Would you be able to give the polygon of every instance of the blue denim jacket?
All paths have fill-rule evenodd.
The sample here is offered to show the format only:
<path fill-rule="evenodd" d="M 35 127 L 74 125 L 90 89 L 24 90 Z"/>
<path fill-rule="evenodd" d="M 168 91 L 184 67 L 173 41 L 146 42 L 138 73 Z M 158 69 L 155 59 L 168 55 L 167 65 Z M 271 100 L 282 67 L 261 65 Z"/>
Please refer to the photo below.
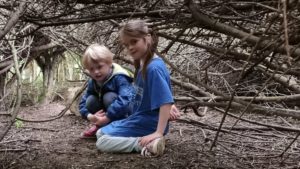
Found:
<path fill-rule="evenodd" d="M 128 116 L 132 113 L 132 102 L 134 98 L 135 94 L 135 90 L 132 83 L 133 79 L 132 80 L 132 75 L 126 70 L 119 65 L 118 65 L 114 63 L 113 66 L 113 72 L 111 76 L 101 87 L 97 84 L 95 80 L 91 79 L 89 79 L 87 88 L 79 104 L 79 110 L 82 116 L 82 117 L 86 119 L 88 114 L 91 113 L 87 110 L 86 105 L 86 99 L 91 95 L 99 96 L 103 95 L 107 92 L 113 92 L 117 94 L 118 96 L 116 100 L 107 108 L 106 113 L 107 117 L 112 121 L 113 121 L 126 118 Z"/>

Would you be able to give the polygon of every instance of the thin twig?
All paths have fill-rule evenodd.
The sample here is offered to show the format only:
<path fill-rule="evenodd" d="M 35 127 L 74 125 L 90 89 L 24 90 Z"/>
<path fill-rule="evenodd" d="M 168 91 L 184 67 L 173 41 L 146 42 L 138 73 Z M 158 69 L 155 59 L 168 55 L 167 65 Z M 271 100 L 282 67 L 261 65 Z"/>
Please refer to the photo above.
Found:
<path fill-rule="evenodd" d="M 63 117 L 64 114 L 69 110 L 72 105 L 77 99 L 85 89 L 87 86 L 87 82 L 89 81 L 86 81 L 80 89 L 78 93 L 77 92 L 75 96 L 74 96 L 72 101 L 61 111 L 58 115 L 52 118 L 39 120 L 33 120 L 25 119 L 18 117 L 16 119 L 26 122 L 36 123 L 47 122 L 55 120 L 60 118 Z"/>
<path fill-rule="evenodd" d="M 243 68 L 239 75 L 239 76 L 235 84 L 235 86 L 228 104 L 226 108 L 220 123 L 218 130 L 212 143 L 210 148 L 210 152 L 213 149 L 217 141 L 219 134 L 219 129 L 220 131 L 222 127 L 228 112 L 230 110 L 232 102 L 233 102 L 236 91 L 238 88 L 241 81 L 244 77 L 244 73 L 245 73 L 248 62 L 246 62 L 243 66 Z M 247 61 L 251 61 L 250 60 L 254 53 L 253 51 L 255 51 L 259 44 L 260 40 L 259 40 L 254 47 L 251 54 L 247 59 Z M 246 40 L 251 34 L 250 35 L 241 40 L 241 42 L 240 43 Z M 227 53 L 223 54 L 226 55 L 226 54 Z"/>
<path fill-rule="evenodd" d="M 19 66 L 17 53 L 17 49 L 16 49 L 13 41 L 9 41 L 9 45 L 10 45 L 13 56 L 14 63 L 16 75 L 17 75 L 17 83 L 16 90 L 17 92 L 16 105 L 12 113 L 12 114 L 11 118 L 9 122 L 3 131 L 0 135 L 0 142 L 3 139 L 10 129 L 13 123 L 14 123 L 17 116 L 19 112 L 21 103 L 22 96 L 21 89 L 22 84 L 21 83 L 21 75 L 19 70 Z"/>

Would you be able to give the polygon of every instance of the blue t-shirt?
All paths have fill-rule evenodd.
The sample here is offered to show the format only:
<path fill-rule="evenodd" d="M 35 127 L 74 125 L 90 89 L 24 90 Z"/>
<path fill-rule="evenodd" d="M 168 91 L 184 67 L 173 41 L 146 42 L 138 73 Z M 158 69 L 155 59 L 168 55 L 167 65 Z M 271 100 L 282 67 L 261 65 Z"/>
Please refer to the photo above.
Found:
<path fill-rule="evenodd" d="M 144 136 L 152 133 L 156 131 L 159 118 L 159 109 L 162 105 L 167 104 L 171 104 L 175 101 L 173 101 L 172 91 L 170 83 L 170 77 L 169 72 L 161 58 L 157 57 L 153 58 L 147 67 L 146 79 L 147 80 L 143 79 L 141 71 L 139 71 L 135 82 L 136 96 L 133 105 L 133 114 L 126 118 L 126 119 L 115 121 L 101 128 L 102 133 L 113 136 L 136 137 Z M 168 125 L 164 133 L 166 134 L 168 130 Z"/>

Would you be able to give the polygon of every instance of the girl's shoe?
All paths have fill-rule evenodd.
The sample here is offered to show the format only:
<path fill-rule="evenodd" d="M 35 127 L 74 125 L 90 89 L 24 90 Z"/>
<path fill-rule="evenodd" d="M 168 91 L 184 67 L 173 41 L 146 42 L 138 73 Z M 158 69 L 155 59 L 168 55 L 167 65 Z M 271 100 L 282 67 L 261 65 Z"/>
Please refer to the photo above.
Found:
<path fill-rule="evenodd" d="M 150 142 L 149 144 L 142 148 L 141 155 L 147 157 L 155 157 L 159 156 L 163 154 L 165 149 L 165 139 L 164 137 L 160 137 L 158 138 L 157 138 Z"/>
<path fill-rule="evenodd" d="M 86 130 L 82 133 L 81 134 L 81 138 L 96 138 L 96 133 L 100 127 L 96 125 L 93 125 L 92 127 Z"/>

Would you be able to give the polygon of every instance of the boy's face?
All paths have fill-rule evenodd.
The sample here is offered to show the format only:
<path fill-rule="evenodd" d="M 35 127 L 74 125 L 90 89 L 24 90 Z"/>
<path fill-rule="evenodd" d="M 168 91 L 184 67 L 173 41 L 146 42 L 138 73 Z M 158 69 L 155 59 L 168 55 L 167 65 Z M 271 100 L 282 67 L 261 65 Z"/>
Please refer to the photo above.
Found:
<path fill-rule="evenodd" d="M 97 62 L 92 62 L 87 68 L 88 71 L 92 78 L 93 79 L 97 81 L 103 82 L 109 74 L 111 70 L 112 65 L 105 62 L 99 61 Z"/>

